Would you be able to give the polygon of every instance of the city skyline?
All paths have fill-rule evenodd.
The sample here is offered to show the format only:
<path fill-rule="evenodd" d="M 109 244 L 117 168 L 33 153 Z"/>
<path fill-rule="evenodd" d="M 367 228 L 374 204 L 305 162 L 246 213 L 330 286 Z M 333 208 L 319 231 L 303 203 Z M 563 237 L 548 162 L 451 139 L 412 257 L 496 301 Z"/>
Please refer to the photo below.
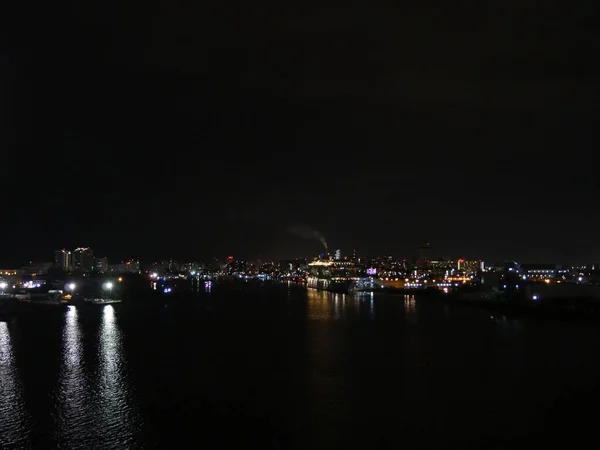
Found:
<path fill-rule="evenodd" d="M 394 261 L 405 261 L 409 263 L 419 264 L 425 261 L 453 261 L 459 264 L 461 260 L 474 261 L 484 261 L 492 265 L 501 265 L 505 262 L 517 261 L 524 264 L 553 264 L 569 266 L 594 264 L 598 262 L 593 259 L 573 261 L 536 259 L 530 260 L 521 260 L 517 258 L 508 258 L 501 260 L 495 260 L 477 255 L 466 255 L 464 252 L 456 255 L 442 254 L 428 242 L 417 247 L 409 254 L 401 254 L 390 252 L 386 252 L 379 254 L 370 254 L 358 251 L 354 248 L 332 248 L 325 251 L 321 243 L 321 249 L 315 253 L 290 255 L 280 258 L 273 258 L 259 254 L 246 256 L 229 254 L 213 255 L 209 257 L 176 257 L 172 255 L 167 257 L 157 256 L 146 258 L 140 258 L 136 256 L 120 257 L 108 257 L 104 254 L 96 255 L 92 247 L 62 248 L 54 250 L 52 261 L 49 257 L 16 259 L 8 263 L 4 263 L 2 267 L 9 268 L 25 267 L 29 264 L 47 264 L 52 263 L 54 268 L 62 268 L 68 271 L 95 271 L 102 267 L 101 271 L 106 270 L 108 266 L 120 266 L 133 262 L 138 264 L 148 265 L 173 261 L 180 263 L 207 263 L 232 259 L 246 261 L 285 261 L 297 259 L 305 259 L 309 260 L 325 255 L 334 259 L 360 259 L 364 261 L 385 260 L 392 257 Z"/>
<path fill-rule="evenodd" d="M 294 237 L 284 239 L 290 239 L 281 246 L 282 251 L 273 250 L 261 251 L 243 251 L 243 247 L 239 247 L 237 252 L 230 248 L 217 254 L 207 252 L 163 251 L 142 251 L 134 252 L 120 250 L 110 245 L 105 252 L 101 250 L 98 256 L 107 258 L 111 261 L 126 261 L 133 258 L 145 261 L 173 259 L 180 260 L 209 260 L 213 258 L 225 258 L 232 254 L 241 259 L 259 259 L 282 260 L 293 258 L 316 256 L 324 252 L 322 244 L 314 240 Z M 598 261 L 600 257 L 595 257 L 595 252 L 587 250 L 582 251 L 557 249 L 546 249 L 540 252 L 522 251 L 513 246 L 514 251 L 496 252 L 491 252 L 475 245 L 466 245 L 463 251 L 453 252 L 449 250 L 459 246 L 446 245 L 441 248 L 436 242 L 431 251 L 431 256 L 437 258 L 451 258 L 480 259 L 488 261 L 518 261 L 539 263 L 546 262 L 552 262 L 568 264 L 579 264 Z M 353 250 L 364 256 L 391 256 L 407 258 L 418 257 L 421 243 L 416 243 L 412 245 L 406 244 L 401 247 L 404 251 L 393 251 L 399 246 L 378 246 L 381 251 L 375 252 L 363 251 L 359 246 L 331 246 L 330 253 L 340 249 L 347 254 Z M 27 252 L 18 252 L 12 255 L 6 252 L 0 255 L 0 263 L 5 266 L 17 265 L 32 261 L 43 261 L 53 259 L 47 256 L 57 249 L 75 249 L 75 246 L 60 246 L 49 251 L 50 247 L 33 249 Z M 90 245 L 91 249 L 103 247 Z M 493 257 L 494 253 L 500 257 Z"/>

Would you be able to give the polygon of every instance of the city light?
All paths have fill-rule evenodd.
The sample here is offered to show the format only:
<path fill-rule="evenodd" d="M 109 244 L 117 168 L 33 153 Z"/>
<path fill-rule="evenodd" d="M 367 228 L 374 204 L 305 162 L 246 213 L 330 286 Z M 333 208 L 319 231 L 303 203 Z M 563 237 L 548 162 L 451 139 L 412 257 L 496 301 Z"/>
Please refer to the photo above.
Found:
<path fill-rule="evenodd" d="M 7 283 L 3 282 L 0 282 L 0 289 L 4 289 L 8 286 Z"/>
<path fill-rule="evenodd" d="M 76 287 L 75 283 L 71 283 L 67 285 L 68 290 L 73 291 L 74 291 Z"/>
<path fill-rule="evenodd" d="M 111 282 L 106 282 L 103 286 L 104 289 L 107 290 L 111 290 L 113 286 L 113 283 Z"/>
<path fill-rule="evenodd" d="M 118 279 L 119 282 L 122 282 L 123 280 L 122 276 L 121 278 L 120 276 Z"/>

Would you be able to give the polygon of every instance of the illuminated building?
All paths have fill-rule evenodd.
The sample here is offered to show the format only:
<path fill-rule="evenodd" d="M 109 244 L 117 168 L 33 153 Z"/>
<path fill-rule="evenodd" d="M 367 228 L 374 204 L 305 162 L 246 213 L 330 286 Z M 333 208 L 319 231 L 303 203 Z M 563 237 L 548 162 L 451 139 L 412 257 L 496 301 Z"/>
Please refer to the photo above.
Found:
<path fill-rule="evenodd" d="M 438 258 L 437 260 L 433 260 L 429 261 L 429 267 L 433 272 L 438 271 L 440 272 L 445 271 L 449 271 L 456 268 L 456 262 L 450 259 Z"/>
<path fill-rule="evenodd" d="M 387 270 L 383 270 L 376 274 L 369 270 L 366 274 L 374 276 L 374 284 L 379 287 L 392 288 L 404 288 L 406 281 L 406 273 L 403 271 Z"/>
<path fill-rule="evenodd" d="M 69 273 L 72 269 L 73 263 L 73 256 L 71 252 L 64 249 L 60 250 L 55 250 L 54 253 L 55 256 L 54 261 L 54 268 L 62 270 Z"/>
<path fill-rule="evenodd" d="M 179 263 L 172 259 L 168 259 L 170 260 L 164 260 L 160 262 L 159 266 L 159 270 L 164 273 L 174 273 L 179 271 Z"/>
<path fill-rule="evenodd" d="M 98 258 L 94 258 L 94 271 L 96 272 L 103 273 L 108 272 L 108 261 L 106 257 L 102 257 Z"/>
<path fill-rule="evenodd" d="M 22 273 L 22 271 L 18 269 L 0 269 L 0 276 L 15 276 Z"/>
<path fill-rule="evenodd" d="M 75 249 L 73 253 L 73 270 L 80 272 L 91 272 L 94 267 L 94 261 L 93 252 L 91 248 L 80 247 Z"/>
<path fill-rule="evenodd" d="M 467 275 L 476 274 L 484 270 L 484 262 L 480 260 L 466 260 L 461 258 L 458 261 L 457 267 L 458 271 L 462 272 Z"/>
<path fill-rule="evenodd" d="M 558 267 L 554 264 L 521 264 L 519 269 L 522 278 L 532 281 L 543 281 L 556 278 L 558 274 Z"/>
<path fill-rule="evenodd" d="M 232 255 L 227 258 L 227 263 L 224 271 L 230 275 L 234 275 L 245 274 L 248 269 L 248 265 L 245 261 L 239 260 L 234 259 Z"/>
<path fill-rule="evenodd" d="M 48 273 L 48 271 L 54 267 L 54 262 L 34 262 L 36 263 L 30 261 L 29 265 L 21 267 L 21 273 L 28 275 L 36 276 L 40 275 L 44 275 Z"/>
<path fill-rule="evenodd" d="M 204 265 L 203 263 L 193 262 L 186 262 L 180 264 L 179 271 L 181 273 L 187 273 L 200 271 L 204 269 Z M 139 262 L 137 262 L 137 267 L 139 272 Z"/>
<path fill-rule="evenodd" d="M 138 274 L 141 273 L 140 264 L 139 260 L 132 260 L 134 259 L 127 261 L 125 264 L 125 271 L 130 273 L 134 273 Z"/>

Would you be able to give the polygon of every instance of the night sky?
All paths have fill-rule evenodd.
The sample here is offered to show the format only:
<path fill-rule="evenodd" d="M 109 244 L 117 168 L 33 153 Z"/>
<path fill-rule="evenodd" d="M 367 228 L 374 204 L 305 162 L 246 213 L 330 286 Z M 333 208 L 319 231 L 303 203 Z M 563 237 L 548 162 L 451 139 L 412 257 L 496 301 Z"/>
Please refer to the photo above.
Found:
<path fill-rule="evenodd" d="M 565 262 L 600 260 L 598 201 L 598 125 L 600 36 L 592 24 L 593 10 L 568 11 L 543 2 L 509 0 L 501 2 L 402 2 L 401 8 L 367 7 L 365 2 L 264 3 L 244 2 L 204 6 L 204 2 L 79 2 L 71 9 L 50 4 L 33 13 L 24 5 L 15 13 L 9 49 L 0 53 L 2 109 L 2 206 L 0 263 L 15 264 L 31 259 L 51 260 L 53 248 L 92 246 L 97 254 L 115 260 L 131 257 L 199 259 L 215 256 L 278 258 L 314 255 L 323 248 L 317 240 L 304 240 L 286 231 L 291 226 L 310 226 L 324 234 L 332 248 L 355 249 L 361 254 L 414 255 L 420 243 L 431 241 L 434 255 L 502 260 Z"/>

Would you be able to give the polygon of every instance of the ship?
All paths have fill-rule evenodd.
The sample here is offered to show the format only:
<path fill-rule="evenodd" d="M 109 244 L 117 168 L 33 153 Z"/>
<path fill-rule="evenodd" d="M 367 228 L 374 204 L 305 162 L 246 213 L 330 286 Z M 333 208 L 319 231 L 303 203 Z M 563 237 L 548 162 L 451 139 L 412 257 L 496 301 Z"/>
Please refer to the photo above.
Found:
<path fill-rule="evenodd" d="M 363 282 L 365 277 L 359 276 L 358 269 L 353 262 L 328 259 L 315 259 L 313 262 L 309 263 L 307 269 L 308 275 L 306 279 L 308 287 L 316 289 L 345 293 L 352 291 L 355 287 Z"/>

